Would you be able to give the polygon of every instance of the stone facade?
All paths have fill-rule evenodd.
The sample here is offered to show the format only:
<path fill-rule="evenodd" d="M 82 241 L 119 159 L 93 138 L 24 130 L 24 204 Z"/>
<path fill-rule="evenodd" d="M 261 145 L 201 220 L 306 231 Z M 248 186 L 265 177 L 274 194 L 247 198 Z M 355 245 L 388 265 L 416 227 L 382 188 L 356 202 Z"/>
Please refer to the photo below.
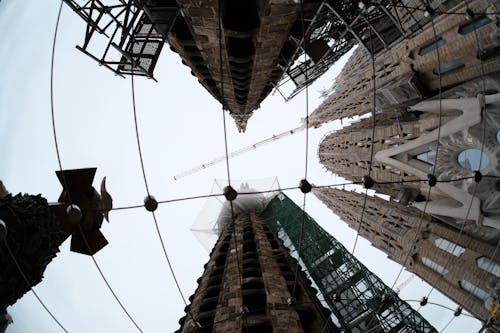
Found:
<path fill-rule="evenodd" d="M 65 238 L 61 228 L 61 224 L 52 213 L 47 200 L 40 196 L 24 195 L 19 194 L 14 196 L 8 194 L 0 199 L 0 220 L 4 221 L 7 230 L 6 243 L 0 240 L 0 285 L 0 314 L 3 318 L 7 307 L 13 304 L 34 286 L 41 282 L 46 268 L 59 251 L 59 247 Z M 18 268 L 5 244 L 7 244 L 18 264 Z M 19 271 L 20 268 L 30 285 L 29 286 Z"/>
<path fill-rule="evenodd" d="M 199 285 L 195 293 L 190 298 L 191 303 L 186 309 L 186 316 L 179 321 L 181 328 L 176 332 L 208 332 L 219 333 L 272 332 L 276 333 L 301 332 L 340 332 L 329 319 L 329 311 L 323 308 L 315 297 L 309 282 L 304 285 L 305 277 L 299 276 L 295 285 L 295 270 L 296 264 L 256 212 L 238 213 L 234 223 L 227 226 L 220 236 L 210 255 L 209 261 L 205 266 L 205 273 L 198 279 Z M 295 292 L 293 301 L 290 297 Z"/>
<path fill-rule="evenodd" d="M 320 144 L 318 155 L 320 161 L 329 171 L 354 182 L 359 182 L 368 174 L 375 182 L 373 189 L 404 205 L 410 204 L 457 228 L 461 228 L 474 237 L 494 243 L 500 238 L 500 194 L 496 185 L 500 172 L 500 147 L 498 143 L 498 133 L 500 129 L 500 96 L 497 92 L 500 87 L 500 78 L 496 76 L 485 76 L 443 92 L 441 103 L 438 99 L 427 100 L 410 107 L 408 111 L 386 111 L 376 115 L 374 124 L 373 118 L 367 118 L 326 136 Z M 482 159 L 481 166 L 466 166 L 461 159 L 469 151 L 481 153 L 472 160 Z M 428 175 L 433 175 L 437 181 L 436 186 L 429 190 Z M 478 184 L 472 177 L 478 168 L 483 176 Z M 485 105 L 481 105 L 483 98 L 480 93 L 484 89 L 493 93 L 484 97 Z"/>
<path fill-rule="evenodd" d="M 261 102 L 271 91 L 283 74 L 284 69 L 293 56 L 294 45 L 289 45 L 290 34 L 295 34 L 297 38 L 301 38 L 301 30 L 291 29 L 298 24 L 299 5 L 293 0 L 265 1 L 250 1 L 208 0 L 202 1 L 183 0 L 178 1 L 181 12 L 168 36 L 168 40 L 172 50 L 180 55 L 184 64 L 192 69 L 192 73 L 207 90 L 229 110 L 240 131 L 245 131 L 248 120 L 254 110 L 259 108 Z"/>
<path fill-rule="evenodd" d="M 493 246 L 463 234 L 458 231 L 440 223 L 435 222 L 429 214 L 423 214 L 414 208 L 404 206 L 396 202 L 384 200 L 378 197 L 366 196 L 366 207 L 361 218 L 361 209 L 352 209 L 352 207 L 362 207 L 365 199 L 363 194 L 338 189 L 322 188 L 313 190 L 314 194 L 353 229 L 358 230 L 361 236 L 369 240 L 374 246 L 387 254 L 389 258 L 404 266 L 408 270 L 414 273 L 448 297 L 482 320 L 487 320 L 490 315 L 485 306 L 484 301 L 495 293 L 488 287 L 488 281 L 495 279 L 499 269 L 500 255 Z M 491 258 L 494 262 L 490 263 Z"/>
<path fill-rule="evenodd" d="M 465 15 L 436 15 L 433 20 L 393 47 L 376 56 L 374 65 L 366 49 L 358 47 L 336 79 L 336 90 L 310 116 L 310 126 L 316 126 L 333 120 L 365 114 L 373 111 L 374 107 L 379 112 L 396 107 L 405 107 L 424 98 L 434 96 L 439 92 L 439 88 L 445 89 L 485 74 L 492 73 L 500 70 L 500 62 L 498 57 L 499 31 L 495 22 L 498 18 L 493 15 L 478 14 L 468 19 L 465 14 L 468 9 L 476 13 L 487 13 L 490 1 L 477 0 L 473 1 L 449 2 L 457 5 L 447 11 L 462 13 Z M 375 76 L 372 70 L 375 66 Z M 373 93 L 375 87 L 375 99 Z"/>

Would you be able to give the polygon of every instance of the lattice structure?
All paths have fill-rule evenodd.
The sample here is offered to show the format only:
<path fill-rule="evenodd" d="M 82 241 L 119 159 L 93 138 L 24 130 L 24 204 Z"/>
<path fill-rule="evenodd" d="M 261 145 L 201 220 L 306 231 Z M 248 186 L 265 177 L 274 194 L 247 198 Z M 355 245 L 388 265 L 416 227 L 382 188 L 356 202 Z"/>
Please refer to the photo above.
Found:
<path fill-rule="evenodd" d="M 196 333 L 200 332 L 227 333 L 257 332 L 262 333 L 282 332 L 327 333 L 340 333 L 339 329 L 329 320 L 329 311 L 320 304 L 306 279 L 295 285 L 294 262 L 288 253 L 279 243 L 257 211 L 241 210 L 233 220 L 228 221 L 221 233 L 212 251 L 203 275 L 198 280 L 199 285 L 195 293 L 190 297 L 191 303 L 185 310 L 189 313 L 179 321 L 181 327 L 176 333 Z M 292 290 L 295 290 L 295 302 L 290 302 Z"/>
<path fill-rule="evenodd" d="M 146 76 L 153 79 L 153 72 L 166 39 L 166 35 L 178 14 L 178 9 L 174 1 L 147 1 L 147 6 L 141 0 L 116 0 L 104 3 L 99 0 L 84 1 L 80 0 L 62 0 L 85 21 L 87 25 L 83 44 L 77 48 L 103 66 L 111 70 L 118 75 L 130 74 Z M 103 38 L 105 43 L 99 42 L 99 37 Z"/>
<path fill-rule="evenodd" d="M 339 242 L 320 227 L 317 223 L 286 196 L 280 192 L 268 205 L 266 209 L 262 214 L 272 231 L 279 235 L 297 250 L 300 258 L 323 295 L 326 301 L 345 332 L 420 332 L 437 332 L 422 316 L 403 301 L 396 294 L 346 250 Z"/>
<path fill-rule="evenodd" d="M 492 253 L 496 253 L 493 261 L 500 262 L 500 254 L 494 251 L 494 246 L 466 235 L 459 235 L 459 231 L 446 225 L 433 222 L 432 217 L 427 214 L 423 215 L 415 208 L 406 206 L 394 201 L 387 201 L 377 197 L 367 196 L 366 208 L 361 217 L 361 211 L 352 208 L 362 206 L 365 199 L 363 194 L 337 189 L 322 188 L 313 190 L 314 194 L 329 208 L 352 228 L 359 231 L 360 235 L 371 242 L 374 246 L 387 254 L 389 258 L 402 265 L 408 270 L 416 274 L 478 318 L 484 321 L 488 319 L 490 315 L 484 305 L 485 300 L 493 291 L 487 285 L 489 280 L 495 278 L 493 266 L 489 267 L 480 263 L 489 261 Z"/>
<path fill-rule="evenodd" d="M 439 6 L 433 20 L 434 24 L 427 23 L 392 48 L 375 58 L 375 82 L 376 112 L 396 107 L 404 107 L 425 97 L 436 95 L 440 86 L 445 89 L 479 76 L 484 68 L 484 75 L 500 70 L 498 30 L 498 17 L 493 14 L 485 15 L 490 10 L 490 1 L 477 0 L 468 2 L 450 1 L 446 7 L 456 15 L 440 14 Z M 357 48 L 336 80 L 336 90 L 311 114 L 310 125 L 316 125 L 337 119 L 368 113 L 373 109 L 373 93 L 374 87 L 371 57 L 366 48 Z M 464 14 L 468 10 L 477 14 L 471 18 Z M 478 43 L 483 51 L 477 52 Z M 439 49 L 439 62 L 435 49 Z"/>
<path fill-rule="evenodd" d="M 375 57 L 387 51 L 430 21 L 429 15 L 424 15 L 426 8 L 423 2 L 414 3 L 413 1 L 386 1 L 373 2 L 341 1 L 322 1 L 303 38 L 295 40 L 290 35 L 290 40 L 296 46 L 294 55 L 286 67 L 286 76 L 279 82 L 278 89 L 290 80 L 294 82 L 295 88 L 289 95 L 282 95 L 287 100 L 293 98 L 330 68 L 336 61 L 356 44 L 360 45 L 364 55 L 369 54 Z M 448 1 L 443 5 L 438 1 L 432 2 L 432 8 L 439 10 L 446 10 L 458 1 Z M 305 53 L 307 55 L 305 59 L 299 56 Z"/>

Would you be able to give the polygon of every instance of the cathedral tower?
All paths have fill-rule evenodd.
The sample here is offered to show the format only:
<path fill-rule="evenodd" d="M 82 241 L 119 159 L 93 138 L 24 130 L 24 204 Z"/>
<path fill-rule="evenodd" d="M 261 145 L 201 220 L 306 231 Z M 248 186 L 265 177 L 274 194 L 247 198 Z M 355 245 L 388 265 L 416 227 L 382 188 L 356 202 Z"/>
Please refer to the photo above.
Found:
<path fill-rule="evenodd" d="M 322 188 L 313 190 L 317 197 L 352 228 L 359 231 L 360 235 L 371 242 L 373 246 L 386 253 L 389 258 L 404 266 L 408 270 L 416 274 L 445 295 L 482 320 L 488 320 L 489 314 L 484 302 L 494 294 L 487 284 L 496 278 L 500 269 L 500 256 L 493 246 L 463 234 L 456 230 L 435 221 L 427 214 L 423 214 L 414 208 L 404 206 L 396 202 L 385 200 L 377 197 L 367 196 L 364 212 L 352 207 L 362 207 L 365 199 L 363 194 L 338 189 Z M 495 255 L 491 260 L 491 255 Z"/>
<path fill-rule="evenodd" d="M 205 266 L 205 271 L 198 281 L 199 285 L 191 299 L 191 304 L 186 308 L 187 314 L 179 321 L 181 325 L 179 332 L 186 333 L 191 332 L 236 333 L 257 332 L 261 333 L 272 332 L 341 332 L 329 319 L 330 312 L 322 307 L 309 284 L 304 279 L 295 277 L 295 264 L 285 248 L 281 246 L 258 212 L 242 211 L 234 218 L 234 222 L 226 225 L 210 255 L 210 259 Z"/>

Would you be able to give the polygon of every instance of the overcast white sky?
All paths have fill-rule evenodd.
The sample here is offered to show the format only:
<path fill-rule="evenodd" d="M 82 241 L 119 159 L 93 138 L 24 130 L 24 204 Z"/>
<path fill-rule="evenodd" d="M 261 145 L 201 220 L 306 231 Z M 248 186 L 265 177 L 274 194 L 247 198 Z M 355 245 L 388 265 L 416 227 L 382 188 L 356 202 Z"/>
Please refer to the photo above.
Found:
<path fill-rule="evenodd" d="M 61 21 L 55 61 L 55 117 L 63 169 L 98 167 L 95 186 L 106 176 L 115 207 L 140 204 L 146 194 L 140 167 L 133 120 L 130 80 L 117 77 L 75 49 L 84 37 L 84 23 L 65 6 Z M 59 1 L 1 0 L 0 8 L 0 177 L 11 192 L 41 193 L 50 201 L 56 201 L 61 189 L 54 172 L 58 167 L 51 126 L 49 85 L 51 45 Z M 225 163 L 178 181 L 172 180 L 175 174 L 224 154 L 221 106 L 197 82 L 180 58 L 166 46 L 154 72 L 159 82 L 140 78 L 136 79 L 136 97 L 141 143 L 150 191 L 160 200 L 209 193 L 214 179 L 226 177 Z M 151 214 L 142 209 L 111 212 L 110 223 L 103 226 L 102 230 L 110 244 L 96 255 L 96 259 L 121 300 L 145 332 L 165 332 L 178 330 L 178 319 L 183 316 L 183 304 L 164 259 Z M 113 299 L 89 257 L 70 252 L 68 241 L 61 248 L 61 252 L 48 267 L 43 282 L 34 288 L 69 332 L 132 332 L 136 331 Z M 160 205 L 157 213 L 162 234 L 176 274 L 186 299 L 194 292 L 208 254 L 189 230 L 203 204 L 203 199 Z M 251 179 L 277 176 L 282 187 L 296 186 L 304 174 L 305 136 L 303 132 L 230 161 L 232 179 Z M 227 115 L 229 147 L 231 151 L 298 126 L 305 113 L 305 94 L 303 93 L 287 104 L 278 94 L 268 97 L 250 120 L 245 134 L 239 134 L 231 118 Z M 61 332 L 32 295 L 28 294 L 9 310 L 15 321 L 6 332 Z M 350 250 L 356 235 L 312 195 L 308 195 L 306 211 Z M 400 268 L 361 238 L 355 251 L 358 258 L 390 286 L 393 282 Z M 331 184 L 340 181 L 320 167 L 317 157 L 317 147 L 322 136 L 340 125 L 336 122 L 310 132 L 309 159 L 309 181 L 316 184 Z M 452 312 L 428 304 L 421 312 L 439 330 L 453 316 Z M 330 84 L 338 71 L 338 65 L 310 89 L 310 111 L 319 104 L 319 91 Z M 431 288 L 416 277 L 401 293 L 402 299 L 420 299 Z M 446 332 L 477 332 L 480 323 L 461 315 Z M 429 301 L 457 307 L 434 291 Z M 302 203 L 302 193 L 297 191 L 286 193 L 297 203 Z M 410 275 L 405 271 L 399 281 L 403 281 Z"/>

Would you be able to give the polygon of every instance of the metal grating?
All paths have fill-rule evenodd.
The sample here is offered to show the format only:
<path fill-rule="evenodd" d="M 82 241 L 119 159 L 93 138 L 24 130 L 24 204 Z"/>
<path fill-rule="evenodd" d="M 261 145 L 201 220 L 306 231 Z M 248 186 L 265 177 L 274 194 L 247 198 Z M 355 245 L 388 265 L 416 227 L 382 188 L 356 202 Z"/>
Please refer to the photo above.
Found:
<path fill-rule="evenodd" d="M 349 333 L 366 333 L 370 332 L 385 333 L 407 333 L 438 332 L 420 314 L 399 298 L 397 294 L 387 286 L 346 250 L 342 244 L 324 230 L 308 215 L 284 194 L 280 193 L 269 203 L 261 216 L 265 219 L 270 229 L 283 240 L 285 244 L 298 250 L 298 254 L 306 269 L 318 287 L 333 314 L 338 320 L 343 330 Z"/>
<path fill-rule="evenodd" d="M 83 53 L 121 77 L 125 74 L 142 75 L 153 79 L 153 73 L 165 41 L 166 36 L 179 12 L 178 6 L 157 6 L 154 1 L 147 5 L 143 4 L 141 0 L 115 0 L 104 3 L 99 0 L 63 0 L 70 8 L 82 18 L 87 25 L 83 44 L 76 47 Z M 105 43 L 101 43 L 104 38 Z"/>
<path fill-rule="evenodd" d="M 421 28 L 431 20 L 430 15 L 426 14 L 427 7 L 424 2 L 415 3 L 411 0 L 383 0 L 376 2 L 366 2 L 365 7 L 356 1 L 340 1 L 328 0 L 321 3 L 301 40 L 292 40 L 296 46 L 294 55 L 288 63 L 284 76 L 277 85 L 276 89 L 283 97 L 287 101 L 293 98 L 323 74 L 343 55 L 357 44 L 366 49 L 374 58 Z M 294 89 L 289 93 L 284 93 L 279 89 L 291 81 L 294 85 Z M 431 9 L 438 9 L 445 5 L 438 2 Z M 303 59 L 304 53 L 307 59 Z"/>

